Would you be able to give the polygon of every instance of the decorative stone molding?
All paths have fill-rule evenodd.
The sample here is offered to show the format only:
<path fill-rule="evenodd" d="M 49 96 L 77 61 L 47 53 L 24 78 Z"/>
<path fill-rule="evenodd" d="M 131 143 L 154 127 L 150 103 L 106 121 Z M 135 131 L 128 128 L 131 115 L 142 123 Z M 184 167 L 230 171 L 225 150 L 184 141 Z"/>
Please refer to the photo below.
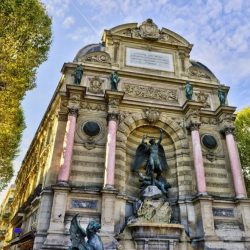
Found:
<path fill-rule="evenodd" d="M 213 125 L 217 125 L 218 123 L 217 119 L 216 118 L 206 117 L 201 117 L 201 123 L 204 124 Z"/>
<path fill-rule="evenodd" d="M 82 109 L 90 111 L 106 111 L 106 109 L 107 109 L 105 104 L 92 103 L 90 102 L 83 101 L 83 103 L 82 101 L 80 105 L 81 109 Z"/>
<path fill-rule="evenodd" d="M 144 109 L 144 113 L 149 123 L 154 123 L 158 121 L 160 116 L 160 112 L 158 110 L 150 108 L 146 108 L 148 109 Z"/>
<path fill-rule="evenodd" d="M 189 128 L 191 131 L 198 130 L 199 130 L 199 128 L 201 124 L 202 123 L 195 122 L 191 122 L 189 126 Z"/>
<path fill-rule="evenodd" d="M 176 89 L 168 89 L 156 88 L 139 85 L 134 85 L 129 83 L 125 83 L 124 86 L 124 90 L 127 95 L 134 97 L 141 98 L 139 97 L 153 99 L 166 102 L 169 103 L 173 103 L 177 104 L 179 103 L 178 98 L 178 93 Z"/>
<path fill-rule="evenodd" d="M 88 88 L 88 92 L 96 94 L 103 94 L 104 92 L 102 88 L 102 84 L 104 83 L 104 80 L 99 78 L 99 77 L 96 76 L 94 77 L 89 80 L 90 84 Z"/>

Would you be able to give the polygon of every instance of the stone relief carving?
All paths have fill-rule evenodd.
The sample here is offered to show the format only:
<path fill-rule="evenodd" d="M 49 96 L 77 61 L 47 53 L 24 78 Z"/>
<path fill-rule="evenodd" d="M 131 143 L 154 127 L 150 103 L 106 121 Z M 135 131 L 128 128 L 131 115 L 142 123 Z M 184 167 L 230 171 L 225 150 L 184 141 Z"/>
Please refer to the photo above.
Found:
<path fill-rule="evenodd" d="M 144 86 L 140 85 L 135 85 L 127 83 L 125 83 L 124 86 L 124 90 L 127 95 L 134 97 L 138 97 L 154 99 L 167 102 L 170 103 L 174 103 L 178 104 L 178 95 L 177 90 L 173 89 L 165 89 L 149 87 Z"/>
<path fill-rule="evenodd" d="M 211 106 L 209 102 L 209 94 L 205 93 L 201 91 L 195 93 L 196 99 L 197 101 L 203 103 L 205 109 L 206 108 L 211 108 Z"/>
<path fill-rule="evenodd" d="M 207 79 L 211 80 L 211 78 L 208 74 L 197 68 L 193 66 L 192 66 L 188 68 L 187 72 L 189 76 L 198 77 Z"/>
<path fill-rule="evenodd" d="M 80 107 L 83 109 L 90 111 L 106 111 L 106 109 L 107 109 L 105 104 L 100 104 L 96 103 L 84 102 L 86 101 L 82 102 L 81 103 Z"/>
<path fill-rule="evenodd" d="M 79 59 L 78 60 L 78 61 L 89 62 L 93 62 L 109 64 L 111 63 L 111 59 L 109 54 L 103 51 L 99 51 L 97 52 L 93 52 L 89 53 L 81 58 Z"/>
<path fill-rule="evenodd" d="M 154 123 L 158 121 L 160 116 L 160 112 L 158 110 L 150 108 L 146 108 L 148 109 L 144 109 L 144 111 L 146 118 L 147 119 L 149 123 Z"/>
<path fill-rule="evenodd" d="M 104 92 L 102 88 L 102 84 L 104 83 L 104 80 L 99 78 L 99 77 L 96 76 L 90 79 L 89 80 L 90 84 L 88 88 L 88 90 L 90 93 L 99 94 L 103 94 Z"/>

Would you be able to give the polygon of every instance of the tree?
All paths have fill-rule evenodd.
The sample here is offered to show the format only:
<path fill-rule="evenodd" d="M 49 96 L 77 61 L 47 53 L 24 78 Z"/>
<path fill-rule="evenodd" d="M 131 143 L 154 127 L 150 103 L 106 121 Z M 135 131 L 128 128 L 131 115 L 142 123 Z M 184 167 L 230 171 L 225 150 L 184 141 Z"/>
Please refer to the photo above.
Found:
<path fill-rule="evenodd" d="M 18 152 L 18 148 L 22 133 L 25 127 L 22 109 L 21 102 L 27 91 L 35 87 L 35 79 L 38 66 L 47 59 L 47 55 L 51 44 L 51 18 L 47 15 L 44 5 L 38 0 L 1 0 L 0 3 L 0 118 L 0 191 L 6 186 L 13 175 L 13 171 L 12 162 Z"/>
<path fill-rule="evenodd" d="M 238 112 L 237 115 L 235 123 L 236 127 L 236 136 L 238 148 L 244 175 L 246 183 L 246 186 L 248 194 L 250 194 L 250 107 L 247 107 Z"/>

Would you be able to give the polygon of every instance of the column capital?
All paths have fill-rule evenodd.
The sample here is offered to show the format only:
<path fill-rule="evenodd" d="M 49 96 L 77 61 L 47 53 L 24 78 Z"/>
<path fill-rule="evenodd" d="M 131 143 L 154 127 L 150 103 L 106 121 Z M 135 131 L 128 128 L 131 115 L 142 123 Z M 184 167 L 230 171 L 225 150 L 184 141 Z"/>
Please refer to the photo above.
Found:
<path fill-rule="evenodd" d="M 112 120 L 117 122 L 119 119 L 119 111 L 118 113 L 116 112 L 111 112 L 113 113 L 108 113 L 107 120 L 110 121 Z"/>
<path fill-rule="evenodd" d="M 190 122 L 189 127 L 188 127 L 190 130 L 191 131 L 199 130 L 199 128 L 201 124 L 200 122 Z"/>
<path fill-rule="evenodd" d="M 68 109 L 68 115 L 69 115 L 77 117 L 78 115 L 78 111 L 79 111 L 78 107 L 71 106 L 73 107 L 69 106 Z"/>
<path fill-rule="evenodd" d="M 225 135 L 229 134 L 233 134 L 234 136 L 234 133 L 235 127 L 225 127 L 224 130 Z"/>

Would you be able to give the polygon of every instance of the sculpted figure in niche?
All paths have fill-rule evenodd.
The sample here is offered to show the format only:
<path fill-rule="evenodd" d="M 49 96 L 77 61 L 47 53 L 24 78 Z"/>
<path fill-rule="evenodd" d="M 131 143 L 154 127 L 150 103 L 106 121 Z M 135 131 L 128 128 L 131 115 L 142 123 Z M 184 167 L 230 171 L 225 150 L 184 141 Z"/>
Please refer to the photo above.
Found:
<path fill-rule="evenodd" d="M 225 91 L 221 88 L 219 88 L 218 91 L 218 95 L 220 103 L 220 105 L 225 105 L 226 99 L 226 95 Z"/>
<path fill-rule="evenodd" d="M 164 150 L 161 144 L 163 131 L 160 128 L 160 136 L 158 140 L 153 137 L 149 137 L 146 135 L 144 135 L 140 145 L 137 148 L 134 162 L 131 169 L 135 172 L 139 172 L 139 168 L 142 166 L 146 168 L 145 175 L 139 173 L 140 179 L 142 183 L 141 187 L 144 188 L 150 185 L 156 186 L 166 195 L 167 189 L 171 187 L 162 176 L 162 172 L 168 167 Z M 149 144 L 144 140 L 149 139 Z"/>
<path fill-rule="evenodd" d="M 110 77 L 111 83 L 111 90 L 114 91 L 118 91 L 118 84 L 120 80 L 120 79 L 118 75 L 117 71 L 113 71 L 115 72 L 112 72 Z"/>
<path fill-rule="evenodd" d="M 80 85 L 83 74 L 83 70 L 82 65 L 77 65 L 76 70 L 75 68 L 75 73 L 73 74 L 74 78 L 74 84 L 79 85 Z"/>
<path fill-rule="evenodd" d="M 193 86 L 189 83 L 191 82 L 187 81 L 185 87 L 185 91 L 186 97 L 188 100 L 192 100 L 193 90 Z"/>

